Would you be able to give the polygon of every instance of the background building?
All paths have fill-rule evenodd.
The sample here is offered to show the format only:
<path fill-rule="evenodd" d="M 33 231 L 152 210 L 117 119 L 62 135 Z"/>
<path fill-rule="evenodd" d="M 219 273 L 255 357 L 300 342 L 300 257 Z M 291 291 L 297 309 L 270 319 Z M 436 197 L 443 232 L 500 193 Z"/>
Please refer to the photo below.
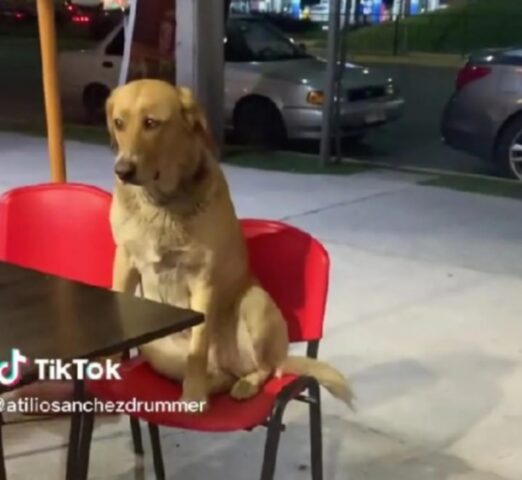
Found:
<path fill-rule="evenodd" d="M 453 0 L 342 0 L 342 11 L 346 11 L 346 1 L 351 1 L 350 10 L 353 23 L 362 19 L 367 23 L 377 23 L 391 19 L 400 14 L 407 16 L 436 10 L 451 4 Z M 247 13 L 253 11 L 291 14 L 294 18 L 299 18 L 306 7 L 316 13 L 315 17 L 328 16 L 331 0 L 233 0 L 230 5 L 233 11 Z"/>

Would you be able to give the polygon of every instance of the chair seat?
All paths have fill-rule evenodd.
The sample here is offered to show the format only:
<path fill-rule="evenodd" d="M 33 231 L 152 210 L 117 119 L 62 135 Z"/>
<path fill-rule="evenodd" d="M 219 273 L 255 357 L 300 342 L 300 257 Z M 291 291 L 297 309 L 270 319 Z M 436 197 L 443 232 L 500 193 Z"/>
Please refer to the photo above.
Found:
<path fill-rule="evenodd" d="M 121 402 L 133 402 L 126 410 L 130 415 L 158 425 L 201 431 L 214 432 L 239 431 L 252 428 L 264 423 L 271 414 L 275 400 L 284 387 L 297 378 L 293 375 L 287 375 L 280 379 L 272 379 L 267 382 L 261 392 L 254 398 L 244 401 L 238 401 L 225 394 L 213 396 L 210 400 L 210 407 L 206 412 L 193 414 L 181 412 L 170 412 L 163 407 L 163 411 L 152 411 L 152 402 L 172 402 L 180 400 L 183 386 L 178 382 L 172 381 L 156 373 L 145 360 L 138 357 L 121 364 L 119 372 L 122 380 L 106 380 L 88 381 L 87 386 L 88 391 L 95 397 L 102 401 Z"/>

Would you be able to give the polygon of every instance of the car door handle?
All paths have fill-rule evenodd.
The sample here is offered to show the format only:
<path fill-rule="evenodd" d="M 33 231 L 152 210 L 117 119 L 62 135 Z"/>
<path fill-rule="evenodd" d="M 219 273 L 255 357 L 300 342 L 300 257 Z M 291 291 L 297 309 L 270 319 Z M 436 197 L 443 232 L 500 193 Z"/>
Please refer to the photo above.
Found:
<path fill-rule="evenodd" d="M 102 64 L 103 67 L 106 68 L 112 68 L 114 66 L 113 62 L 109 61 L 104 61 Z"/>

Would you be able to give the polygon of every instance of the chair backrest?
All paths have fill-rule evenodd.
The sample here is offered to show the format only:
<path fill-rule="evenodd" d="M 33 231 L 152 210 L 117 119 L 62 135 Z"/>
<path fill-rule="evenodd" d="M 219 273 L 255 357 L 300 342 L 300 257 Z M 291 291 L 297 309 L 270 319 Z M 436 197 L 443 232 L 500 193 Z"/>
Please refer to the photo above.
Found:
<path fill-rule="evenodd" d="M 46 184 L 16 188 L 0 196 L 0 259 L 47 273 L 105 288 L 111 288 L 114 253 L 115 249 L 109 219 L 111 194 L 95 187 L 79 184 L 68 183 L 64 184 Z M 322 244 L 310 235 L 292 226 L 279 222 L 266 220 L 245 219 L 240 222 L 247 242 L 252 270 L 263 287 L 267 290 L 283 313 L 288 324 L 290 340 L 294 342 L 319 340 L 322 336 L 329 279 L 329 256 Z"/>
<path fill-rule="evenodd" d="M 292 226 L 280 222 L 252 219 L 241 220 L 242 229 L 247 241 L 252 271 L 262 285 L 270 294 L 282 312 L 288 324 L 289 337 L 292 342 L 313 341 L 319 340 L 322 336 L 329 281 L 329 256 L 324 246 L 310 235 Z"/>
<path fill-rule="evenodd" d="M 0 259 L 28 268 L 97 286 L 107 288 L 111 288 L 114 252 L 115 248 L 109 222 L 111 195 L 95 187 L 79 184 L 66 183 L 62 184 L 54 183 L 17 188 L 7 192 L 0 199 Z"/>

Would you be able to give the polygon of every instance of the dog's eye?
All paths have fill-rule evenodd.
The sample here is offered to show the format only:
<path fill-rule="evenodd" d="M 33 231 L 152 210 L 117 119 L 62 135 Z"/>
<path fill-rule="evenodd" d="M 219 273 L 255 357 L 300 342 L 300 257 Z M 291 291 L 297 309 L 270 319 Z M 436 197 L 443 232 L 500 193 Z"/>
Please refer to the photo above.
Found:
<path fill-rule="evenodd" d="M 122 130 L 124 127 L 124 122 L 120 118 L 116 118 L 115 120 L 114 118 L 114 125 L 117 130 Z"/>
<path fill-rule="evenodd" d="M 159 121 L 149 117 L 147 119 L 146 117 L 143 123 L 145 129 L 150 130 L 156 128 L 160 125 L 160 122 Z"/>

